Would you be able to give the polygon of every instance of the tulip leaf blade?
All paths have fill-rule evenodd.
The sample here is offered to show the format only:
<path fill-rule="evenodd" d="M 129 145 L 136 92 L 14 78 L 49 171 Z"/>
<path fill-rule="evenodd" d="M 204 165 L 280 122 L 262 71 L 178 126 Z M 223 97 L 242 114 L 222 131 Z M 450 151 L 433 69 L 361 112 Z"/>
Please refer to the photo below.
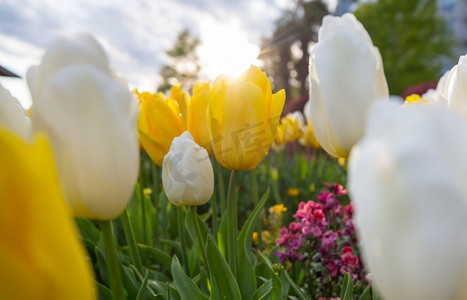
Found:
<path fill-rule="evenodd" d="M 208 235 L 207 243 L 206 248 L 206 252 L 211 278 L 211 287 L 212 287 L 210 299 L 215 300 L 227 299 L 232 300 L 241 300 L 241 294 L 238 285 L 234 276 L 229 266 L 220 251 L 216 244 L 211 235 Z"/>
<path fill-rule="evenodd" d="M 264 300 L 268 298 L 272 291 L 272 281 L 270 278 L 269 280 L 262 284 L 254 293 L 251 298 L 251 300 Z"/>
<path fill-rule="evenodd" d="M 300 300 L 310 300 L 310 299 L 302 290 L 292 279 L 289 275 L 287 271 L 285 269 L 283 273 L 287 281 L 290 285 Z"/>
<path fill-rule="evenodd" d="M 342 286 L 341 295 L 341 299 L 344 300 L 352 300 L 353 298 L 353 287 L 352 278 L 350 274 L 351 273 L 345 272 Z"/>
<path fill-rule="evenodd" d="M 242 228 L 238 237 L 238 274 L 242 274 L 238 278 L 238 282 L 242 295 L 242 299 L 249 299 L 256 289 L 256 278 L 253 265 L 254 263 L 251 258 L 251 253 L 252 235 L 260 214 L 261 209 L 264 207 L 269 195 L 269 188 L 268 188 L 251 214 L 250 214 Z"/>
<path fill-rule="evenodd" d="M 171 269 L 177 291 L 178 291 L 182 299 L 190 299 L 190 298 L 202 300 L 208 300 L 208 298 L 203 294 L 195 283 L 186 275 L 182 269 L 178 259 L 175 255 L 172 260 L 172 267 Z"/>
<path fill-rule="evenodd" d="M 362 293 L 359 298 L 359 300 L 370 300 L 370 285 L 368 285 Z"/>
<path fill-rule="evenodd" d="M 272 285 L 273 289 L 272 292 L 271 299 L 275 300 L 279 300 L 283 299 L 283 287 L 282 282 L 274 268 L 271 262 L 267 256 L 260 252 L 258 252 L 260 258 L 264 264 L 270 275 L 272 280 Z"/>

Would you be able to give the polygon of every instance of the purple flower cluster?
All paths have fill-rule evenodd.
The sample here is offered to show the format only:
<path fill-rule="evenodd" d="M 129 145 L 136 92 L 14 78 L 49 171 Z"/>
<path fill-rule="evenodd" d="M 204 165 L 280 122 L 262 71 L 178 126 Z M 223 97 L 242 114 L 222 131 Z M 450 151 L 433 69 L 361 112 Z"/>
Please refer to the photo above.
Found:
<path fill-rule="evenodd" d="M 321 191 L 316 201 L 300 202 L 297 212 L 293 216 L 296 220 L 280 230 L 280 237 L 276 240 L 276 244 L 281 247 L 281 251 L 274 252 L 285 266 L 287 262 L 293 263 L 298 260 L 310 268 L 313 275 L 322 278 L 336 279 L 337 276 L 342 277 L 345 272 L 349 272 L 355 280 L 363 279 L 363 267 L 358 253 L 356 232 L 352 219 L 354 211 L 351 203 L 346 205 L 341 204 L 341 196 L 346 195 L 347 191 L 340 184 L 326 184 L 326 191 Z"/>

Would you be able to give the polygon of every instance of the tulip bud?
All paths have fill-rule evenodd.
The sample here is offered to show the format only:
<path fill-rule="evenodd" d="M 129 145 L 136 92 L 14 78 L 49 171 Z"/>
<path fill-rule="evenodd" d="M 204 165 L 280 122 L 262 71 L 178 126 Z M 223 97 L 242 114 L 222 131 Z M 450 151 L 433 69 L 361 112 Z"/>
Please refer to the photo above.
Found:
<path fill-rule="evenodd" d="M 270 82 L 265 73 L 255 66 L 251 66 L 239 79 L 232 80 L 221 75 L 215 81 L 211 90 L 210 99 L 207 111 L 208 126 L 214 154 L 218 162 L 227 169 L 234 170 L 251 170 L 257 167 L 267 154 L 273 142 L 273 129 L 278 124 L 285 100 L 285 94 L 284 89 L 272 95 Z"/>
<path fill-rule="evenodd" d="M 388 88 L 384 73 L 382 59 L 378 49 L 373 44 L 370 37 L 360 22 L 351 14 L 346 14 L 342 17 L 326 16 L 323 20 L 323 25 L 319 32 L 318 42 L 310 52 L 310 104 L 308 109 L 305 113 L 306 117 L 312 121 L 316 137 L 323 149 L 331 155 L 337 157 L 347 157 L 353 145 L 360 139 L 364 132 L 364 121 L 369 106 L 378 99 L 388 97 Z"/>
<path fill-rule="evenodd" d="M 137 137 L 136 119 L 138 114 L 138 104 L 122 79 L 118 78 L 110 68 L 104 51 L 98 42 L 90 35 L 82 34 L 69 39 L 61 38 L 54 41 L 45 54 L 40 65 L 32 68 L 28 72 L 28 82 L 31 92 L 33 103 L 32 117 L 35 129 L 46 132 L 51 140 L 61 180 L 66 198 L 77 216 L 99 219 L 109 219 L 117 217 L 125 208 L 132 194 L 137 179 L 139 167 L 139 147 Z"/>
<path fill-rule="evenodd" d="M 467 232 L 467 186 L 464 181 L 467 176 L 467 124 L 445 108 L 443 104 L 401 106 L 389 101 L 379 103 L 372 108 L 369 114 L 366 134 L 352 151 L 349 161 L 349 191 L 356 210 L 355 222 L 360 234 L 362 251 L 366 265 L 374 277 L 374 281 L 383 298 L 389 300 L 420 299 L 466 299 L 467 285 Z"/>
<path fill-rule="evenodd" d="M 25 111 L 17 99 L 11 95 L 11 93 L 0 84 L 0 127 L 17 135 L 25 141 L 29 141 L 31 138 L 32 131 L 30 119 L 27 116 Z"/>
<path fill-rule="evenodd" d="M 178 206 L 184 206 L 201 205 L 210 200 L 214 190 L 214 176 L 212 166 L 207 151 L 203 148 L 196 144 L 193 138 L 189 132 L 186 131 L 179 137 L 174 138 L 170 150 L 164 158 L 162 168 L 162 178 L 164 190 L 171 203 Z"/>

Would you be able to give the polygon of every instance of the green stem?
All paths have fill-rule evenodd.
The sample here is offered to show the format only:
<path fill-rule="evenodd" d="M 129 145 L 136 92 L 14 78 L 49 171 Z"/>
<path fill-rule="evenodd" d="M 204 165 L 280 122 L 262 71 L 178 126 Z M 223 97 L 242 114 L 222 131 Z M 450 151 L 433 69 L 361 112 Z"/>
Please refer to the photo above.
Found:
<path fill-rule="evenodd" d="M 202 235 L 200 227 L 198 220 L 196 206 L 191 206 L 190 209 L 193 221 L 196 230 L 199 246 L 200 247 L 203 259 L 203 262 L 207 272 L 207 278 L 210 278 L 210 273 L 209 271 L 207 258 L 205 246 L 206 244 L 204 237 Z"/>
<path fill-rule="evenodd" d="M 253 169 L 251 173 L 252 177 L 253 200 L 254 200 L 255 208 L 257 204 L 258 206 L 259 200 L 258 190 L 257 175 L 257 169 Z M 257 225 L 257 233 L 258 249 L 262 251 L 262 230 L 261 217 L 260 220 Z"/>
<path fill-rule="evenodd" d="M 121 265 L 118 256 L 117 250 L 116 243 L 112 230 L 112 224 L 110 220 L 109 220 L 99 222 L 101 233 L 103 237 L 104 249 L 110 282 L 111 289 L 114 300 L 125 300 L 122 277 L 121 270 Z"/>
<path fill-rule="evenodd" d="M 235 194 L 236 182 L 238 171 L 232 170 L 228 188 L 227 201 L 227 207 L 226 211 L 228 220 L 227 226 L 227 230 L 228 260 L 229 265 L 235 278 L 237 278 L 237 206 Z"/>
<path fill-rule="evenodd" d="M 146 197 L 147 197 L 144 193 L 144 188 L 142 192 L 141 203 L 142 221 L 142 225 L 143 243 L 146 245 L 148 245 L 147 233 L 147 229 L 146 210 L 146 204 L 145 206 L 146 201 Z"/>
<path fill-rule="evenodd" d="M 225 195 L 225 187 L 223 177 L 223 170 L 220 164 L 216 161 L 215 161 L 218 185 L 219 189 L 219 197 L 221 212 L 221 214 L 223 214 L 225 210 L 225 200 L 226 202 Z"/>
<path fill-rule="evenodd" d="M 159 213 L 160 209 L 159 206 L 159 182 L 160 184 L 159 170 L 157 166 L 152 161 L 151 164 L 153 179 L 153 204 L 155 209 L 154 228 L 154 236 L 156 245 L 159 245 L 160 234 L 160 230 Z"/>
<path fill-rule="evenodd" d="M 185 271 L 186 274 L 188 274 L 188 261 L 186 239 L 186 235 L 184 223 L 183 221 L 184 219 L 183 207 L 181 206 L 177 206 L 176 208 L 175 206 L 177 217 L 177 223 L 179 236 L 181 245 L 181 249 L 182 261 Z"/>
<path fill-rule="evenodd" d="M 212 221 L 212 225 L 213 235 L 217 242 L 218 224 L 218 216 L 217 199 L 216 194 L 214 191 L 211 201 L 211 207 L 212 213 L 211 217 Z"/>
<path fill-rule="evenodd" d="M 137 245 L 132 226 L 129 217 L 127 208 L 121 215 L 121 218 L 124 231 L 129 248 L 130 255 L 132 262 L 133 263 L 140 274 L 143 275 L 143 269 L 141 259 Z"/>

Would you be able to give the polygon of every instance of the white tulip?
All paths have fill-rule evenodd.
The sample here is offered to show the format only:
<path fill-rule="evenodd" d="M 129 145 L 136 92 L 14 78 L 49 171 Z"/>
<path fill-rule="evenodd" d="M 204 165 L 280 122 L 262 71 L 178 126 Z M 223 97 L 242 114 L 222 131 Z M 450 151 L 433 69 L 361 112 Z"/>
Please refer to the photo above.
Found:
<path fill-rule="evenodd" d="M 131 196 L 138 176 L 139 166 L 139 148 L 136 123 L 138 112 L 138 104 L 126 85 L 111 71 L 104 51 L 98 42 L 90 35 L 82 34 L 69 39 L 61 38 L 54 41 L 45 54 L 40 65 L 32 68 L 28 72 L 28 82 L 31 92 L 33 103 L 32 119 L 36 130 L 45 131 L 51 139 L 61 181 L 66 197 L 77 216 L 99 219 L 109 219 L 117 217 L 125 208 Z"/>
<path fill-rule="evenodd" d="M 6 89 L 0 84 L 0 128 L 11 132 L 17 135 L 21 138 L 26 141 L 30 141 L 32 133 L 31 122 L 25 111 L 17 99 Z"/>
<path fill-rule="evenodd" d="M 467 299 L 467 186 L 465 182 L 467 175 L 467 123 L 449 111 L 441 104 L 402 106 L 388 101 L 377 103 L 370 112 L 365 135 L 352 151 L 349 161 L 349 191 L 356 210 L 355 220 L 359 233 L 364 260 L 375 281 L 377 287 L 385 300 L 440 299 Z"/>
<path fill-rule="evenodd" d="M 458 113 L 467 119 L 467 54 L 459 58 L 458 64 L 451 69 L 448 74 L 446 80 L 444 88 L 443 95 L 446 99 L 448 104 L 449 109 Z"/>
<path fill-rule="evenodd" d="M 207 151 L 196 143 L 190 133 L 186 131 L 180 136 L 173 139 L 170 150 L 164 158 L 162 168 L 162 178 L 164 190 L 171 203 L 178 206 L 184 206 L 201 205 L 210 200 L 214 190 L 214 178 L 212 166 Z"/>
<path fill-rule="evenodd" d="M 388 89 L 383 67 L 382 59 L 378 49 L 373 44 L 370 37 L 360 22 L 351 14 L 346 14 L 342 17 L 326 16 L 323 20 L 323 25 L 320 30 L 318 43 L 313 47 L 310 53 L 310 104 L 305 112 L 306 118 L 311 119 L 316 137 L 323 148 L 331 155 L 337 157 L 347 157 L 352 147 L 362 136 L 364 132 L 364 121 L 369 105 L 379 99 L 388 97 Z"/>

